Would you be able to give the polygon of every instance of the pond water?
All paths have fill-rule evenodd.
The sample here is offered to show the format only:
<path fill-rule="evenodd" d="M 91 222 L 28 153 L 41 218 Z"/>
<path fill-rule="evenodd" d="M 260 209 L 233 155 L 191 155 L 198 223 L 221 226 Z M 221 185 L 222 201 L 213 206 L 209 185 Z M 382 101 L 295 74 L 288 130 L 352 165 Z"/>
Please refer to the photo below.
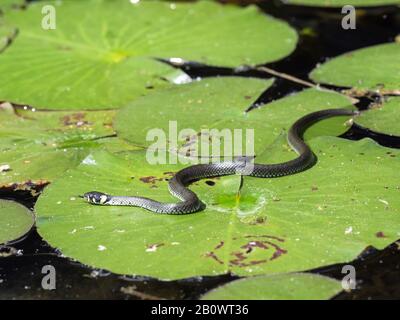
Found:
<path fill-rule="evenodd" d="M 33 299 L 54 298 L 81 299 L 85 298 L 100 299 L 151 299 L 155 298 L 178 299 L 195 299 L 208 290 L 236 278 L 230 275 L 213 277 L 195 278 L 177 281 L 165 282 L 153 279 L 120 276 L 101 270 L 92 269 L 63 257 L 59 253 L 44 242 L 34 229 L 25 240 L 13 246 L 23 254 L 0 258 L 0 278 L 2 282 L 0 299 Z M 289 57 L 276 63 L 268 64 L 268 67 L 305 80 L 309 72 L 319 63 L 345 52 L 376 44 L 394 41 L 400 30 L 400 13 L 398 8 L 390 7 L 367 9 L 357 20 L 357 29 L 344 31 L 341 27 L 341 16 L 340 9 L 327 9 L 307 8 L 283 5 L 278 1 L 267 1 L 256 4 L 263 10 L 274 16 L 285 20 L 298 30 L 300 38 L 297 50 Z M 357 268 L 358 289 L 350 292 L 342 292 L 334 299 L 361 299 L 400 298 L 400 281 L 399 272 L 400 264 L 399 245 L 395 243 L 381 251 L 368 247 L 359 258 L 351 263 Z M 193 77 L 238 74 L 244 76 L 271 77 L 266 73 L 250 71 L 237 71 L 193 65 L 183 68 Z M 258 102 L 268 102 L 303 89 L 302 85 L 279 78 L 260 98 Z M 372 138 L 383 145 L 396 148 L 400 147 L 399 139 L 377 135 L 353 126 L 342 138 L 351 139 Z M 57 291 L 46 291 L 41 288 L 42 266 L 52 264 L 57 269 Z M 33 209 L 36 198 L 24 193 L 2 190 L 0 194 L 1 198 L 13 199 Z M 310 271 L 339 279 L 343 277 L 341 264 Z M 357 107 L 364 109 L 374 100 L 362 98 Z"/>

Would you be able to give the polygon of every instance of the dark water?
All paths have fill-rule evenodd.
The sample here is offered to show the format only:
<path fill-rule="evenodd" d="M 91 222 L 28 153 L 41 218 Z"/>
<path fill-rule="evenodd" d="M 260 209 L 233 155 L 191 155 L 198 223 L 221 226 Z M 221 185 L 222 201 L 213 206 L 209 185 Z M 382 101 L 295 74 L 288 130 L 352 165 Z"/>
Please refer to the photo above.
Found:
<path fill-rule="evenodd" d="M 52 248 L 33 230 L 25 240 L 13 246 L 16 250 L 22 250 L 23 254 L 4 257 L 0 257 L 0 278 L 1 284 L 0 299 L 89 299 L 151 299 L 156 297 L 170 299 L 196 299 L 202 294 L 219 285 L 236 278 L 230 275 L 213 277 L 194 278 L 185 280 L 166 282 L 145 278 L 119 276 L 105 271 L 92 269 L 63 257 L 56 250 Z M 340 9 L 321 9 L 284 6 L 278 1 L 266 1 L 258 4 L 262 10 L 287 21 L 299 31 L 300 39 L 297 50 L 289 57 L 281 61 L 266 65 L 271 68 L 304 79 L 316 64 L 342 53 L 376 44 L 394 41 L 395 36 L 400 33 L 400 13 L 397 7 L 387 7 L 364 10 L 357 20 L 357 30 L 342 30 Z M 381 251 L 370 248 L 366 248 L 359 258 L 352 262 L 357 271 L 357 289 L 350 292 L 342 292 L 334 299 L 400 299 L 400 245 L 394 243 Z M 238 71 L 193 65 L 184 68 L 192 77 L 202 77 L 233 74 L 247 76 L 270 77 L 263 73 L 252 71 Z M 257 103 L 265 103 L 303 89 L 303 86 L 278 78 L 274 85 L 261 96 Z M 400 148 L 400 139 L 377 134 L 354 126 L 342 137 L 349 139 L 360 139 L 368 136 L 383 145 L 395 148 Z M 57 291 L 46 291 L 41 288 L 42 266 L 52 264 L 57 269 Z M 19 201 L 32 209 L 36 199 L 25 193 L 0 190 L 0 197 Z M 310 271 L 339 279 L 343 277 L 341 273 L 342 265 L 334 265 Z M 362 110 L 375 101 L 377 97 L 362 98 L 358 106 Z M 128 287 L 134 288 L 127 294 Z M 0 254 L 8 251 L 3 248 Z"/>

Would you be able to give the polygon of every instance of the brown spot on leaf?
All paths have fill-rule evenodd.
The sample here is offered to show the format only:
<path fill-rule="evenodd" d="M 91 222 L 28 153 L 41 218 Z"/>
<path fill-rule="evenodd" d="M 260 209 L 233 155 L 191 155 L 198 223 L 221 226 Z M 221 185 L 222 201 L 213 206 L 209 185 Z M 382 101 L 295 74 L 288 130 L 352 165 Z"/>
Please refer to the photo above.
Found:
<path fill-rule="evenodd" d="M 275 236 L 267 235 L 249 235 L 245 237 L 248 238 L 257 237 L 268 238 L 276 240 L 280 242 L 284 242 L 285 240 L 281 238 Z"/>
<path fill-rule="evenodd" d="M 60 45 L 56 48 L 62 51 L 68 51 L 72 50 L 72 48 L 68 46 L 64 45 Z"/>
<path fill-rule="evenodd" d="M 284 242 L 284 239 L 268 235 L 249 235 L 242 237 L 234 237 L 231 245 L 237 248 L 230 253 L 231 259 L 226 263 L 231 267 L 235 266 L 238 267 L 247 267 L 272 261 L 287 253 L 287 251 L 274 242 L 276 241 L 280 242 Z M 225 264 L 222 259 L 219 258 L 218 254 L 218 250 L 224 246 L 224 241 L 220 241 L 220 243 L 216 245 L 213 251 L 208 252 L 205 256 L 211 258 L 221 264 Z"/>
<path fill-rule="evenodd" d="M 211 251 L 212 252 L 208 252 L 204 255 L 207 257 L 210 257 L 211 258 L 220 264 L 224 264 L 224 262 L 219 259 L 215 253 Z"/>
<path fill-rule="evenodd" d="M 224 241 L 221 241 L 215 248 L 215 250 L 217 250 L 221 248 L 224 244 Z"/>
<path fill-rule="evenodd" d="M 386 238 L 386 235 L 381 231 L 378 232 L 374 235 L 379 238 Z"/>
<path fill-rule="evenodd" d="M 153 252 L 157 251 L 158 248 L 163 246 L 166 244 L 162 243 L 157 243 L 153 244 L 148 244 L 146 247 L 146 252 Z"/>
<path fill-rule="evenodd" d="M 65 115 L 65 116 L 61 118 L 61 120 L 64 126 L 73 126 L 80 127 L 85 125 L 89 125 L 89 122 L 85 120 L 86 113 L 80 112 L 78 113 L 74 113 L 69 115 Z"/>
<path fill-rule="evenodd" d="M 158 181 L 162 181 L 163 180 L 162 178 L 158 178 L 154 176 L 145 176 L 147 177 L 143 177 L 139 178 L 140 181 L 144 183 L 153 184 L 154 184 Z"/>
<path fill-rule="evenodd" d="M 259 216 L 249 222 L 250 225 L 265 224 L 267 221 L 267 217 L 265 216 Z"/>

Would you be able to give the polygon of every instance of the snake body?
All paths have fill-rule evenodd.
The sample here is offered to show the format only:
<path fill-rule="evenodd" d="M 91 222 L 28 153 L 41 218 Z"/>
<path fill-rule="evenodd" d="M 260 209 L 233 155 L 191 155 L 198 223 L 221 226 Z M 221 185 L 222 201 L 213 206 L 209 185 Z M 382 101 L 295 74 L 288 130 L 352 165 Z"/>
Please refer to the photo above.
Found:
<path fill-rule="evenodd" d="M 83 197 L 91 204 L 100 205 L 123 206 L 131 206 L 140 207 L 156 213 L 165 214 L 176 214 L 174 215 L 194 213 L 205 209 L 205 205 L 194 192 L 187 188 L 192 182 L 203 179 L 230 175 L 239 174 L 262 178 L 275 178 L 290 175 L 301 172 L 310 168 L 316 163 L 317 159 L 312 151 L 303 139 L 304 132 L 313 124 L 323 119 L 336 116 L 354 116 L 359 112 L 346 109 L 328 109 L 311 113 L 304 116 L 295 122 L 288 131 L 287 140 L 292 149 L 298 154 L 297 158 L 286 162 L 275 164 L 258 164 L 252 163 L 252 159 L 243 157 L 234 160 L 208 164 L 198 164 L 183 169 L 175 174 L 169 182 L 169 192 L 182 201 L 178 203 L 164 203 L 143 197 L 116 196 L 94 191 L 85 193 Z"/>

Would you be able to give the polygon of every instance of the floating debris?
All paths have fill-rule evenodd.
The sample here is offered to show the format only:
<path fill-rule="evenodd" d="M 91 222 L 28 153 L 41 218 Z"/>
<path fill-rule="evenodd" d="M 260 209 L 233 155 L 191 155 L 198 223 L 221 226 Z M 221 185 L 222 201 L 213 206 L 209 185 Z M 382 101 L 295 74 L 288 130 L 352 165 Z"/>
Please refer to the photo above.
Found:
<path fill-rule="evenodd" d="M 10 165 L 6 164 L 4 165 L 0 165 L 0 172 L 7 172 L 11 170 L 11 169 Z"/>
<path fill-rule="evenodd" d="M 354 231 L 353 230 L 352 226 L 348 226 L 350 227 L 346 228 L 344 233 L 346 234 L 350 234 Z"/>

